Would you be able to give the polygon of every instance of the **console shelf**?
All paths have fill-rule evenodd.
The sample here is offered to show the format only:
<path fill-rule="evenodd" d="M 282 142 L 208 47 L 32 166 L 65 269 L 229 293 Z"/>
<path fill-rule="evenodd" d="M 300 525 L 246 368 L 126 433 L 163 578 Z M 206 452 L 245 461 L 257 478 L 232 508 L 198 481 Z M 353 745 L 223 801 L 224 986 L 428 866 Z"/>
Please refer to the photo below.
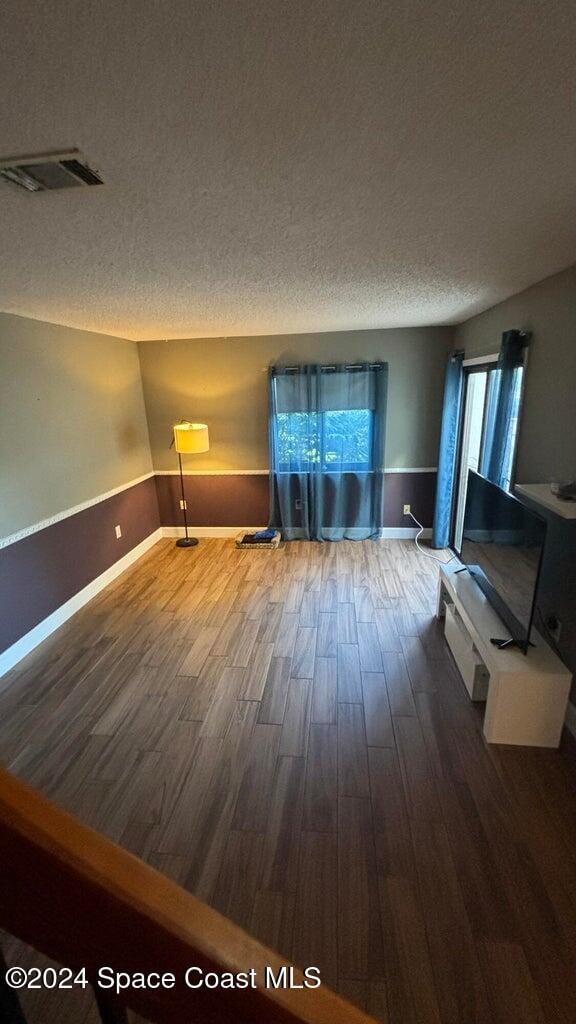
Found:
<path fill-rule="evenodd" d="M 517 484 L 514 489 L 519 496 L 544 507 L 561 517 L 567 519 L 576 520 L 576 502 L 563 500 L 559 499 L 556 495 L 551 492 L 549 484 Z"/>
<path fill-rule="evenodd" d="M 439 618 L 446 618 L 445 635 L 472 700 L 487 699 L 483 729 L 487 742 L 544 747 L 557 747 L 560 741 L 572 679 L 571 674 L 545 640 L 533 629 L 532 634 L 533 645 L 525 655 L 515 647 L 501 650 L 490 643 L 491 637 L 506 638 L 510 634 L 468 571 L 458 572 L 458 566 L 440 566 L 437 614 Z"/>

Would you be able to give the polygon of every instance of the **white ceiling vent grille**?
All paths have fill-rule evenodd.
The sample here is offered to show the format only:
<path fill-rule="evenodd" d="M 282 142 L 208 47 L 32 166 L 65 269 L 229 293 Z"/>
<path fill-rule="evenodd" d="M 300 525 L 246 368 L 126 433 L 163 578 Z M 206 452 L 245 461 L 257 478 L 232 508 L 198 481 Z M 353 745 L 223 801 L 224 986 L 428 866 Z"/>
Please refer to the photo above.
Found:
<path fill-rule="evenodd" d="M 100 174 L 88 165 L 87 161 L 77 149 L 63 152 L 4 159 L 0 160 L 0 177 L 30 192 L 39 192 L 62 189 L 99 185 L 104 184 Z"/>

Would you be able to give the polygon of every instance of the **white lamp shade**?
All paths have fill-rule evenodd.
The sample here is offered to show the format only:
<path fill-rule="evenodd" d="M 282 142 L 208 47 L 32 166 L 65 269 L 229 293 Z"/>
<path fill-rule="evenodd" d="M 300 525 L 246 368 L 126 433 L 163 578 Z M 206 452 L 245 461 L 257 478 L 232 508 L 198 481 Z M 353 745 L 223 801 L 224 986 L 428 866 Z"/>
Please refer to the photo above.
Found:
<path fill-rule="evenodd" d="M 185 454 L 195 454 L 205 452 L 209 450 L 209 440 L 208 427 L 204 424 L 185 421 L 174 425 L 174 434 L 175 448 L 178 453 Z"/>

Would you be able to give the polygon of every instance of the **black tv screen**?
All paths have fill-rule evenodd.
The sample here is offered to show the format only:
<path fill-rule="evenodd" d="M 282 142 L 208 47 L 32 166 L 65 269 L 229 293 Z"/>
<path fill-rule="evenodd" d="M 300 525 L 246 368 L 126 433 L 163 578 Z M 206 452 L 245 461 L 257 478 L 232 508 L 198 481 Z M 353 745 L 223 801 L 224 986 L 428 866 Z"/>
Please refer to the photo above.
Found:
<path fill-rule="evenodd" d="M 539 575 L 546 534 L 546 522 L 541 516 L 530 510 L 517 499 L 473 470 L 469 470 L 462 542 L 459 556 L 501 618 L 514 640 L 525 653 L 528 649 Z"/>

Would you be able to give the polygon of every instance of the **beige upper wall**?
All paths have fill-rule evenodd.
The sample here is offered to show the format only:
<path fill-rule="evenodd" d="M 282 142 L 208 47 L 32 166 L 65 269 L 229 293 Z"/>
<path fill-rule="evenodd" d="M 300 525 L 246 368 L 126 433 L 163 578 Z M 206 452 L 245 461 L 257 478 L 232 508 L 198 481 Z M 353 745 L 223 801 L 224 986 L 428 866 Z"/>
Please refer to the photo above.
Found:
<path fill-rule="evenodd" d="M 210 429 L 211 452 L 186 459 L 186 468 L 220 470 L 266 469 L 268 465 L 267 412 L 267 366 L 276 362 L 303 363 L 383 359 L 389 362 L 389 380 L 386 461 L 387 468 L 436 466 L 445 363 L 453 342 L 453 328 L 416 328 L 242 338 L 143 342 L 138 344 L 154 466 L 155 470 L 174 470 L 177 466 L 174 451 L 169 449 L 173 423 L 183 417 L 207 422 Z"/>
<path fill-rule="evenodd" d="M 133 342 L 0 313 L 0 537 L 11 534 L 151 471 L 151 462 L 137 348 Z"/>
<path fill-rule="evenodd" d="M 517 482 L 548 482 L 557 477 L 576 478 L 576 265 L 558 274 L 548 278 L 461 325 L 456 330 L 455 343 L 457 348 L 464 348 L 468 357 L 498 351 L 502 331 L 517 328 L 532 331 L 526 379 L 525 398 L 519 437 L 516 476 Z"/>

